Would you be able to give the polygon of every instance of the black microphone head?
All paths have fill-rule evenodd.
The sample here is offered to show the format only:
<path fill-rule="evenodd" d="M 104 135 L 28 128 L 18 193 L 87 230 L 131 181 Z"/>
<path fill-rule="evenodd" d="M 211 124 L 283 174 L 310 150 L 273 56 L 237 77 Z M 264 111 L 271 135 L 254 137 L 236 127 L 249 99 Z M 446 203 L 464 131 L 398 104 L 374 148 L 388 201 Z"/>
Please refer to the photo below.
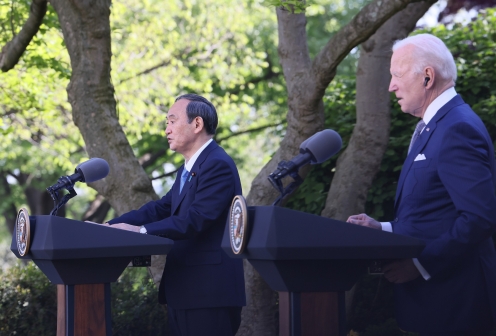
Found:
<path fill-rule="evenodd" d="M 109 166 L 107 162 L 103 159 L 99 158 L 91 158 L 91 159 L 80 164 L 75 168 L 75 173 L 81 174 L 83 178 L 80 182 L 90 183 L 104 178 L 108 175 L 109 171 Z"/>
<path fill-rule="evenodd" d="M 327 160 L 338 152 L 341 148 L 342 144 L 342 140 L 339 134 L 333 130 L 327 129 L 322 131 L 318 132 L 306 140 L 300 145 L 300 153 L 311 153 L 313 157 L 310 164 L 319 164 Z"/>

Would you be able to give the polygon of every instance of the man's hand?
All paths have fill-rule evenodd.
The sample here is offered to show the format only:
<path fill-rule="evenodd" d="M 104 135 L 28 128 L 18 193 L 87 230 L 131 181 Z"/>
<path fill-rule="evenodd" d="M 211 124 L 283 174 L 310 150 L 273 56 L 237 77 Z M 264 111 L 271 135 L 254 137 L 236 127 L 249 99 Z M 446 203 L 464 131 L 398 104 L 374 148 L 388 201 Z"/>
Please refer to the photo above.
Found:
<path fill-rule="evenodd" d="M 107 226 L 113 228 L 125 230 L 139 233 L 140 227 L 141 226 L 137 226 L 124 223 L 119 223 L 110 225 L 106 223 L 101 225 Z"/>
<path fill-rule="evenodd" d="M 375 229 L 382 230 L 382 227 L 380 223 L 376 220 L 372 218 L 367 215 L 362 213 L 362 214 L 350 216 L 347 220 L 348 223 L 350 223 Z"/>
<path fill-rule="evenodd" d="M 383 268 L 384 275 L 387 280 L 393 283 L 403 283 L 411 281 L 415 279 L 421 275 L 414 263 L 412 259 L 405 259 L 397 261 L 385 265 Z"/>

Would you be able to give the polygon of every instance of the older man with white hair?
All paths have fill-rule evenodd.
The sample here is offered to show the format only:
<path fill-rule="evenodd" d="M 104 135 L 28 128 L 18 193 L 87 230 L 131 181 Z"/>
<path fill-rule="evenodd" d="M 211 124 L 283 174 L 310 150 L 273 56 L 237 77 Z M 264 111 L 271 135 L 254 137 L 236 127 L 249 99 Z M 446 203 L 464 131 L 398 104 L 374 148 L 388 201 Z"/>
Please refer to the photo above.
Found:
<path fill-rule="evenodd" d="M 440 39 L 430 34 L 419 34 L 394 43 L 390 71 L 392 77 L 389 90 L 395 93 L 402 111 L 421 119 L 413 134 L 398 184 L 395 203 L 395 220 L 381 223 L 364 214 L 350 216 L 348 222 L 355 224 L 415 237 L 424 241 L 426 246 L 419 258 L 402 260 L 385 265 L 383 269 L 385 277 L 395 284 L 396 318 L 401 329 L 418 332 L 423 336 L 439 335 L 487 335 L 496 325 L 496 251 L 491 237 L 496 230 L 495 161 L 493 144 L 485 127 L 480 119 L 456 92 L 454 88 L 457 75 L 456 66 L 452 55 Z"/>

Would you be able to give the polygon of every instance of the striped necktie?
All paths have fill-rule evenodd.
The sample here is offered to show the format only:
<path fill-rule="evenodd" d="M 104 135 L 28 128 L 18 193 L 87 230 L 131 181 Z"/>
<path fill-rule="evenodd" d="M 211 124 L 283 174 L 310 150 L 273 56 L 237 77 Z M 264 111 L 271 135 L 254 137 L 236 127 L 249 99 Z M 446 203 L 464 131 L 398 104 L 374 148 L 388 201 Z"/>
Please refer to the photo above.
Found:
<path fill-rule="evenodd" d="M 413 134 L 412 137 L 408 151 L 408 155 L 409 154 L 416 140 L 417 140 L 421 133 L 425 125 L 425 122 L 422 120 L 420 120 L 417 125 Z"/>

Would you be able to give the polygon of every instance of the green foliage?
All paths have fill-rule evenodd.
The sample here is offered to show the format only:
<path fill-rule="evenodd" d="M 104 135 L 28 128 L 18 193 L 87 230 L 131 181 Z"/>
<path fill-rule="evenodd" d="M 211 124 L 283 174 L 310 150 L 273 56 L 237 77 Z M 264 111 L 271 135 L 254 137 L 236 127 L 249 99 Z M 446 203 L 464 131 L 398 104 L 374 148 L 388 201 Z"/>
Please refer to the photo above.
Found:
<path fill-rule="evenodd" d="M 310 1 L 304 0 L 265 0 L 265 4 L 268 6 L 280 7 L 295 14 L 301 13 L 305 11 L 307 7 L 311 6 L 310 5 Z"/>
<path fill-rule="evenodd" d="M 9 269 L 8 272 L 2 273 L 0 268 L 0 335 L 54 335 L 56 330 L 57 309 L 56 308 L 56 286 L 51 284 L 42 272 L 30 261 L 24 268 L 18 265 Z"/>
<path fill-rule="evenodd" d="M 353 299 L 353 311 L 348 322 L 349 329 L 366 332 L 364 333 L 360 332 L 360 335 L 367 335 L 372 336 L 373 333 L 368 334 L 366 330 L 370 325 L 374 325 L 376 321 L 389 321 L 393 320 L 394 324 L 393 290 L 393 285 L 380 276 L 375 276 L 371 275 L 363 278 L 357 285 Z M 391 329 L 396 332 L 398 327 L 393 325 Z M 384 327 L 381 332 L 385 332 Z"/>
<path fill-rule="evenodd" d="M 456 60 L 459 77 L 457 81 L 456 88 L 463 98 L 483 120 L 494 141 L 496 141 L 496 125 L 495 121 L 496 106 L 496 9 L 488 9 L 481 12 L 477 19 L 466 26 L 456 24 L 450 31 L 443 26 L 436 27 L 430 31 L 447 43 Z"/>
<path fill-rule="evenodd" d="M 56 286 L 50 283 L 44 274 L 30 261 L 26 266 L 17 265 L 4 272 L 0 271 L 0 335 L 52 335 L 56 334 L 57 312 Z M 156 287 L 149 278 L 145 268 L 127 268 L 117 283 L 111 283 L 111 302 L 113 335 L 119 336 L 150 335 L 168 335 L 165 308 L 158 304 Z"/>
<path fill-rule="evenodd" d="M 158 304 L 158 289 L 148 275 L 146 268 L 141 267 L 139 268 L 127 268 L 116 283 L 111 283 L 112 303 L 112 317 L 113 335 L 120 336 L 151 335 L 168 335 L 167 318 L 165 306 Z"/>
<path fill-rule="evenodd" d="M 0 183 L 0 211 L 10 211 L 12 203 L 16 209 L 26 205 L 25 188 L 30 187 L 42 190 L 56 181 L 59 176 L 65 175 L 85 158 L 82 139 L 73 122 L 65 90 L 70 76 L 70 64 L 58 23 L 58 19 L 52 7 L 48 6 L 47 12 L 38 33 L 33 39 L 14 69 L 0 75 L 0 174 L 2 179 L 9 175 L 10 190 L 4 187 L 4 183 Z M 31 1 L 0 1 L 0 43 L 5 44 L 12 39 L 13 35 L 18 33 L 28 16 Z M 24 182 L 23 186 L 11 176 L 22 176 Z"/>
<path fill-rule="evenodd" d="M 4 222 L 3 224 L 0 217 L 0 245 L 1 247 L 3 242 L 9 242 L 10 244 L 11 235 L 6 224 Z"/>
<path fill-rule="evenodd" d="M 393 284 L 387 281 L 384 277 L 376 275 L 367 275 L 360 280 L 356 285 L 352 306 L 352 311 L 347 322 L 347 326 L 349 330 L 358 331 L 360 336 L 418 336 L 418 333 L 405 332 L 401 331 L 398 326 L 394 316 L 393 291 Z"/>
<path fill-rule="evenodd" d="M 368 0 L 356 0 L 352 1 L 340 0 L 314 0 L 311 5 L 307 8 L 305 12 L 307 20 L 307 35 L 309 52 L 312 58 L 316 56 L 320 51 L 328 42 L 330 38 L 346 24 L 348 24 L 355 15 L 366 5 L 372 1 Z M 350 76 L 354 76 L 356 69 L 359 53 L 358 47 L 355 47 L 338 66 L 338 75 Z"/>

